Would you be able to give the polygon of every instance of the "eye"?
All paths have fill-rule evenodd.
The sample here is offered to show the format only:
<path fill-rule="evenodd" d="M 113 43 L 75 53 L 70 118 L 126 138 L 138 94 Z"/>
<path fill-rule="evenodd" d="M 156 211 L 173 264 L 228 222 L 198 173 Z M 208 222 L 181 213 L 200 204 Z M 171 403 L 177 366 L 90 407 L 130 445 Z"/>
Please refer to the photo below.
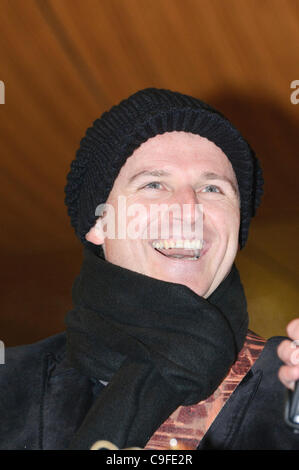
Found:
<path fill-rule="evenodd" d="M 209 185 L 205 187 L 203 191 L 204 192 L 214 192 L 219 193 L 221 192 L 219 188 L 220 187 L 218 187 L 214 185 Z"/>
<path fill-rule="evenodd" d="M 151 182 L 147 184 L 140 189 L 162 189 L 162 184 L 159 182 Z"/>

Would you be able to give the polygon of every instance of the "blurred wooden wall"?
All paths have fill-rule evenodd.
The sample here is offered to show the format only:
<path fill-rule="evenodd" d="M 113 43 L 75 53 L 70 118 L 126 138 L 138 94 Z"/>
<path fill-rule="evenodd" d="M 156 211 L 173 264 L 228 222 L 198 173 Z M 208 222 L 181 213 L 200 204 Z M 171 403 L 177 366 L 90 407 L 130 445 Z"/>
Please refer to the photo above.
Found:
<path fill-rule="evenodd" d="M 8 345 L 32 342 L 64 329 L 64 316 L 71 307 L 71 286 L 81 264 L 81 247 L 72 230 L 63 201 L 66 174 L 85 129 L 105 110 L 139 89 L 151 86 L 171 89 L 190 94 L 209 102 L 230 118 L 250 142 L 261 160 L 266 183 L 263 203 L 252 225 L 248 245 L 237 257 L 247 294 L 252 329 L 266 337 L 284 333 L 286 322 L 299 315 L 298 302 L 298 140 L 299 106 L 291 103 L 291 81 L 298 79 L 299 0 L 0 0 L 0 78 L 5 84 L 5 104 L 0 105 L 1 195 L 1 291 L 0 338 Z"/>

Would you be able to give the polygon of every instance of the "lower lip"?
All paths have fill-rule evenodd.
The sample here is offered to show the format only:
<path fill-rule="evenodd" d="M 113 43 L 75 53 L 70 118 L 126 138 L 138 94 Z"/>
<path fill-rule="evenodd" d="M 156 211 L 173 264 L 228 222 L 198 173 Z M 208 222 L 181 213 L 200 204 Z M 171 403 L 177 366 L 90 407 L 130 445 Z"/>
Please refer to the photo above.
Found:
<path fill-rule="evenodd" d="M 158 255 L 163 256 L 163 258 L 176 263 L 180 262 L 189 263 L 195 263 L 200 261 L 207 251 L 208 249 L 208 247 L 205 243 L 205 247 L 201 252 L 200 257 L 197 259 L 196 260 L 192 259 L 176 258 L 170 257 L 161 253 L 150 245 L 151 247 Z"/>

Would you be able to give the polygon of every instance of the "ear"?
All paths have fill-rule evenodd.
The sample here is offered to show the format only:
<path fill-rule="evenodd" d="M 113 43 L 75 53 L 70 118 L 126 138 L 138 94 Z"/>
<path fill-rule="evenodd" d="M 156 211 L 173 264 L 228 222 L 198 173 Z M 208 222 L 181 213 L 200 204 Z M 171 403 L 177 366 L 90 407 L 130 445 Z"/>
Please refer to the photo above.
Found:
<path fill-rule="evenodd" d="M 96 223 L 89 231 L 85 236 L 86 240 L 96 245 L 100 245 L 104 243 L 104 236 L 102 228 L 102 220 L 100 219 L 98 219 Z"/>

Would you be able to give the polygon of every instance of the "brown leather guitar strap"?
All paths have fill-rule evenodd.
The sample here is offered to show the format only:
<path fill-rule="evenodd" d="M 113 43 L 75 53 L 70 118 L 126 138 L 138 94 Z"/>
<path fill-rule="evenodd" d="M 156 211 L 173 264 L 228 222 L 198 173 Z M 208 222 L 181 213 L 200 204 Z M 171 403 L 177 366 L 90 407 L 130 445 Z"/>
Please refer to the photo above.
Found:
<path fill-rule="evenodd" d="M 243 347 L 225 379 L 214 393 L 207 399 L 195 405 L 189 406 L 181 406 L 174 412 L 170 416 L 156 431 L 146 445 L 144 449 L 171 450 L 195 450 L 222 408 L 238 385 L 260 355 L 267 341 L 249 330 Z"/>

